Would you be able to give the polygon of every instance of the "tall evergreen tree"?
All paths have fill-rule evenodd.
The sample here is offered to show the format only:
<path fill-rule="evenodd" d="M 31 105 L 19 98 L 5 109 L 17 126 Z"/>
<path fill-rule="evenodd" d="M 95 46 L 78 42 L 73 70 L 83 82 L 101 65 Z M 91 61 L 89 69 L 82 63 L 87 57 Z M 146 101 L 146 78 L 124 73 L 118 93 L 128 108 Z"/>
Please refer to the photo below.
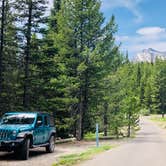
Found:
<path fill-rule="evenodd" d="M 98 47 L 95 49 L 91 69 L 90 87 L 90 97 L 91 95 L 90 105 L 94 102 L 94 100 L 97 105 L 96 101 L 98 101 L 98 105 L 103 105 L 102 109 L 103 111 L 103 122 L 105 127 L 104 128 L 105 135 L 107 135 L 107 129 L 108 124 L 107 115 L 109 114 L 110 102 L 110 92 L 111 91 L 107 90 L 112 88 L 110 85 L 110 80 L 111 76 L 115 73 L 119 66 L 123 64 L 123 60 L 122 56 L 119 51 L 119 47 L 115 45 L 115 42 L 114 35 L 117 29 L 117 25 L 115 23 L 115 18 L 113 15 L 112 17 L 108 23 L 102 29 L 102 36 L 98 42 Z M 91 88 L 95 85 L 96 85 L 95 89 Z M 93 108 L 92 106 L 91 111 Z"/>
<path fill-rule="evenodd" d="M 0 9 L 1 16 L 0 17 L 1 22 L 0 25 L 1 34 L 0 35 L 0 111 L 8 111 L 12 110 L 15 106 L 16 102 L 15 97 L 16 99 L 15 93 L 16 95 L 15 86 L 17 83 L 17 81 L 15 77 L 17 77 L 16 71 L 17 65 L 17 39 L 16 28 L 14 24 L 14 18 L 12 6 L 13 6 L 13 1 L 3 0 Z"/>
<path fill-rule="evenodd" d="M 1 3 L 1 9 L 0 7 L 1 11 L 1 15 L 0 19 L 1 17 L 1 22 L 0 27 L 1 25 L 0 32 L 0 96 L 2 92 L 2 87 L 3 77 L 2 79 L 3 73 L 3 59 L 4 43 L 4 36 L 5 20 L 6 13 L 5 9 L 7 0 L 6 2 L 6 0 L 2 0 Z"/>
<path fill-rule="evenodd" d="M 82 0 L 69 0 L 71 1 L 65 0 L 67 1 L 62 1 L 62 6 L 58 16 L 59 33 L 57 38 L 58 48 L 60 50 L 60 54 L 63 54 L 68 60 L 67 68 L 69 71 L 69 76 L 74 77 L 78 79 L 79 89 L 76 96 L 78 100 L 77 109 L 78 118 L 76 131 L 78 140 L 82 139 L 83 135 L 83 126 L 85 118 L 88 110 L 89 96 L 89 78 L 91 77 L 90 68 L 90 56 L 86 50 L 89 48 L 90 52 L 94 50 L 98 41 L 101 36 L 101 26 L 104 19 L 102 14 L 100 11 L 100 2 L 96 0 L 91 1 L 89 0 L 84 1 Z M 76 64 L 69 64 L 73 62 Z"/>
<path fill-rule="evenodd" d="M 31 78 L 30 69 L 30 61 L 33 49 L 32 51 L 31 47 L 32 39 L 32 34 L 35 33 L 40 34 L 41 25 L 45 22 L 44 16 L 46 8 L 46 0 L 35 0 L 37 1 L 29 0 L 21 0 L 17 2 L 15 6 L 18 12 L 17 19 L 18 25 L 20 30 L 19 34 L 21 39 L 22 47 L 22 53 L 25 55 L 24 60 L 24 78 L 23 89 L 24 87 L 23 96 L 23 104 L 24 110 L 28 110 L 30 107 L 30 97 L 31 81 L 30 76 Z"/>
<path fill-rule="evenodd" d="M 164 117 L 166 108 L 166 65 L 165 61 L 162 61 L 158 60 L 156 64 L 157 74 L 156 81 L 158 85 L 159 98 L 160 112 L 162 115 L 162 117 Z"/>

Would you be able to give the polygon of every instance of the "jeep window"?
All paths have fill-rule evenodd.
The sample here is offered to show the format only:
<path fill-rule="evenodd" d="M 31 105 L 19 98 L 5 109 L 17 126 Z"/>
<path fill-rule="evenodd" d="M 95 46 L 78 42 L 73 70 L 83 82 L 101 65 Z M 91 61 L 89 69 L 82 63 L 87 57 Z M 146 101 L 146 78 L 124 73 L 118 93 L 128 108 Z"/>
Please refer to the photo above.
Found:
<path fill-rule="evenodd" d="M 1 124 L 31 124 L 33 123 L 35 119 L 35 115 L 33 114 L 6 114 L 2 117 Z"/>
<path fill-rule="evenodd" d="M 43 123 L 42 116 L 38 115 L 40 116 L 37 116 L 37 117 L 36 125 L 37 127 L 42 126 Z"/>
<path fill-rule="evenodd" d="M 48 116 L 44 116 L 44 125 L 47 126 L 49 125 L 49 121 Z"/>
<path fill-rule="evenodd" d="M 55 125 L 54 121 L 54 117 L 50 116 L 50 126 L 54 127 Z"/>

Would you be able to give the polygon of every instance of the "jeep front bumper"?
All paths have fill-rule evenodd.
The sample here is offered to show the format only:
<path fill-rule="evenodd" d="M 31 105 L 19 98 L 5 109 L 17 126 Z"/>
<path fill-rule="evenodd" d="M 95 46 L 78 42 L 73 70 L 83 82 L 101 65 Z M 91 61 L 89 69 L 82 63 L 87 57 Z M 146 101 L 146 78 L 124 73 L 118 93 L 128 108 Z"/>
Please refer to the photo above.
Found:
<path fill-rule="evenodd" d="M 24 140 L 24 138 L 22 138 L 20 139 L 8 141 L 0 141 L 0 151 L 13 151 L 14 150 L 23 144 Z"/>

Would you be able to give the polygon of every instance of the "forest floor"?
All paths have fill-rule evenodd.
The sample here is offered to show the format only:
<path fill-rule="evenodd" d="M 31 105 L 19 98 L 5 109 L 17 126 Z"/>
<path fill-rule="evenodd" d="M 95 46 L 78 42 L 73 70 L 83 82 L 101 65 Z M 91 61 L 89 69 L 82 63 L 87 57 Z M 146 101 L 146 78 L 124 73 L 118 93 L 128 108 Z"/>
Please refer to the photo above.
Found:
<path fill-rule="evenodd" d="M 50 166 L 54 163 L 61 157 L 65 155 L 74 154 L 78 154 L 86 151 L 90 148 L 95 147 L 96 145 L 95 141 L 83 141 L 79 142 L 75 141 L 76 142 L 60 144 L 56 145 L 56 149 L 54 153 L 49 154 L 45 152 L 45 148 L 40 148 L 34 149 L 30 151 L 30 157 L 28 161 L 23 161 L 16 159 L 14 154 L 12 153 L 6 153 L 0 152 L 0 166 Z M 104 140 L 100 141 L 100 145 L 111 145 L 111 146 L 124 144 L 125 143 L 129 141 L 129 139 L 121 139 L 117 140 Z"/>

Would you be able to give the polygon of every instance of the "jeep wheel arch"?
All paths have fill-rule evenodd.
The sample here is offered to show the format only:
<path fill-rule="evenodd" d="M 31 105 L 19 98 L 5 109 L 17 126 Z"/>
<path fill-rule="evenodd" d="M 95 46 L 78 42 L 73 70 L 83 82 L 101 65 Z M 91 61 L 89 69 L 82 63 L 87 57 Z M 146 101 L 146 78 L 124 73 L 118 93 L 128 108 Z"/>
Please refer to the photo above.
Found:
<path fill-rule="evenodd" d="M 34 146 L 33 145 L 33 135 L 29 134 L 30 135 L 26 135 L 25 140 L 28 139 L 30 139 L 30 147 Z"/>
<path fill-rule="evenodd" d="M 49 143 L 46 147 L 46 152 L 51 153 L 53 153 L 55 148 L 55 136 L 53 135 L 51 135 L 49 141 Z"/>

